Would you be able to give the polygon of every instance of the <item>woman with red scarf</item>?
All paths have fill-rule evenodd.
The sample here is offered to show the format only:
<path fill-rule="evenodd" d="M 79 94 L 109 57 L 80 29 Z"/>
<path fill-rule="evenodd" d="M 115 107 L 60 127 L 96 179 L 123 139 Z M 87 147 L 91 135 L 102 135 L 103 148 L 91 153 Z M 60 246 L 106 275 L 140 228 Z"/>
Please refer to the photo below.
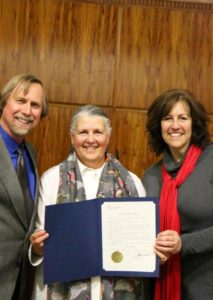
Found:
<path fill-rule="evenodd" d="M 149 299 L 160 300 L 213 300 L 213 294 L 213 149 L 207 127 L 209 119 L 204 107 L 194 97 L 188 90 L 175 89 L 167 91 L 155 99 L 148 111 L 147 129 L 150 147 L 158 155 L 162 155 L 160 161 L 147 169 L 142 180 L 148 196 L 160 196 L 160 232 L 156 239 L 155 250 L 161 261 L 160 277 L 155 282 L 155 288 L 150 289 Z M 150 292 L 155 291 L 152 297 Z"/>

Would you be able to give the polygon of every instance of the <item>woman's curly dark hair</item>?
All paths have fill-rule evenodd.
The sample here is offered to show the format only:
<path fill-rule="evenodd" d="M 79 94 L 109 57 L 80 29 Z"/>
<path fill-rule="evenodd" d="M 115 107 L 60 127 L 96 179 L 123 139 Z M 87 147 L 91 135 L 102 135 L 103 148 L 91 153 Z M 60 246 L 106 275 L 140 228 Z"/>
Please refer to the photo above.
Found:
<path fill-rule="evenodd" d="M 192 93 L 186 90 L 182 89 L 172 89 L 163 93 L 155 99 L 151 105 L 148 110 L 148 116 L 146 128 L 147 128 L 149 145 L 154 152 L 158 155 L 162 153 L 167 147 L 167 145 L 164 141 L 162 137 L 161 130 L 161 120 L 168 115 L 175 103 L 180 101 L 184 101 L 189 107 L 192 120 L 192 129 L 191 144 L 204 148 L 211 143 L 210 136 L 208 130 L 208 126 L 209 118 L 204 107 L 201 103 L 196 100 Z"/>

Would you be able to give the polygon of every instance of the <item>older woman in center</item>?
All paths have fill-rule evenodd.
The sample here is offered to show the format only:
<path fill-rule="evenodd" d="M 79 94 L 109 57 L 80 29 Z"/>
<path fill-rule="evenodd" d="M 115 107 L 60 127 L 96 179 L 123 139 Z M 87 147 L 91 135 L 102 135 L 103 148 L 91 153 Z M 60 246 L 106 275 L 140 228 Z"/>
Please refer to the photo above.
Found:
<path fill-rule="evenodd" d="M 93 300 L 108 300 L 112 299 L 117 300 L 137 300 L 142 299 L 142 293 L 143 287 L 141 278 L 107 278 L 94 277 L 90 279 L 76 282 L 57 283 L 49 286 L 43 285 L 42 261 L 44 241 L 48 238 L 48 234 L 44 229 L 44 213 L 46 205 L 77 201 L 82 201 L 96 198 L 111 197 L 140 197 L 145 196 L 145 191 L 139 178 L 134 174 L 130 172 L 114 157 L 107 150 L 110 138 L 111 130 L 110 121 L 102 109 L 93 105 L 87 105 L 79 108 L 73 115 L 70 128 L 71 141 L 73 149 L 67 159 L 58 165 L 53 167 L 45 172 L 41 178 L 40 197 L 38 205 L 38 215 L 35 228 L 36 230 L 31 236 L 31 248 L 29 252 L 30 258 L 33 265 L 37 266 L 37 273 L 33 299 L 40 300 L 46 299 Z"/>

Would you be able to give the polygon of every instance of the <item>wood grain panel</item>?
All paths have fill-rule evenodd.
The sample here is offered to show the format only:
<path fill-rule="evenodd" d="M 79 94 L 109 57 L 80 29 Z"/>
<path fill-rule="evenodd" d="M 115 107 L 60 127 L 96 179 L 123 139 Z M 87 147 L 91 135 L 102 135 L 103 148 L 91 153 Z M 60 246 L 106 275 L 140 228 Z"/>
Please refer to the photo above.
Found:
<path fill-rule="evenodd" d="M 212 144 L 213 142 L 213 117 L 211 114 L 210 119 L 209 130 L 211 138 Z"/>
<path fill-rule="evenodd" d="M 116 148 L 118 152 L 120 161 L 131 171 L 141 177 L 148 166 L 156 160 L 154 153 L 150 151 L 147 142 L 146 127 L 146 113 L 141 111 L 136 111 L 132 110 L 126 111 L 117 109 L 115 112 L 116 120 L 115 118 L 116 138 Z"/>
<path fill-rule="evenodd" d="M 54 105 L 50 105 L 49 115 L 43 119 L 41 121 L 37 128 L 29 135 L 27 139 L 33 144 L 37 152 L 37 157 L 39 173 L 42 174 L 46 170 L 54 165 L 58 164 L 58 163 L 66 158 L 71 148 L 71 145 L 69 133 L 69 128 L 71 117 L 73 111 L 76 107 L 72 106 Z"/>
<path fill-rule="evenodd" d="M 212 33 L 213 23 L 213 15 L 210 13 L 203 13 L 173 9 L 131 6 L 132 7 L 123 7 L 122 24 L 120 39 L 120 55 L 118 59 L 119 68 L 115 90 L 115 104 L 121 107 L 147 108 L 153 99 L 164 90 L 175 88 L 186 88 L 194 92 L 197 97 L 202 99 L 209 112 L 213 113 L 213 88 L 211 76 L 213 67 L 213 37 Z"/>
<path fill-rule="evenodd" d="M 112 101 L 112 93 L 114 78 L 114 63 L 116 36 L 116 22 L 117 7 L 113 6 L 78 3 L 66 0 L 62 1 L 56 0 L 40 0 L 34 1 L 26 0 L 24 1 L 2 0 L 0 5 L 0 36 L 1 52 L 0 63 L 1 67 L 0 78 L 0 83 L 4 84 L 6 79 L 12 77 L 15 73 L 26 72 L 31 72 L 42 78 L 46 86 L 49 97 L 53 102 L 58 101 L 68 103 L 71 101 L 75 103 L 97 103 L 105 105 L 111 105 Z"/>
<path fill-rule="evenodd" d="M 115 7 L 79 4 L 72 4 L 72 7 L 67 15 L 67 22 L 63 17 L 59 18 L 63 34 L 59 32 L 57 37 L 53 31 L 52 38 L 53 44 L 46 55 L 49 56 L 49 65 L 54 65 L 55 60 L 58 61 L 56 68 L 52 70 L 52 79 L 50 83 L 50 97 L 54 99 L 58 99 L 63 102 L 70 102 L 71 98 L 74 103 L 90 103 L 106 105 L 111 105 L 112 101 L 112 97 L 114 62 L 114 57 L 116 33 L 116 11 Z M 58 24 L 55 24 L 54 28 L 58 28 Z"/>

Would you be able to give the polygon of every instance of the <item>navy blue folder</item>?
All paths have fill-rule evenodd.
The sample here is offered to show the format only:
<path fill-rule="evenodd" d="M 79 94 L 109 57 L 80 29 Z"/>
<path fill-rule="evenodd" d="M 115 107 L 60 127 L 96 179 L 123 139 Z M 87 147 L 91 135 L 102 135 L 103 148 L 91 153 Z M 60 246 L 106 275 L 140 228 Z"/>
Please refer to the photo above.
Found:
<path fill-rule="evenodd" d="M 122 276 L 135 277 L 139 276 L 144 277 L 159 277 L 159 260 L 156 258 L 156 268 L 153 272 L 106 271 L 102 268 L 102 241 L 101 218 L 101 205 L 106 202 L 116 201 L 120 203 L 123 201 L 151 201 L 155 203 L 156 217 L 156 235 L 159 231 L 158 209 L 158 198 L 142 197 L 144 198 L 107 198 L 60 204 L 46 206 L 45 215 L 45 229 L 49 234 L 49 238 L 45 241 L 44 252 L 44 283 L 49 284 L 57 282 L 63 282 L 80 280 L 96 276 Z"/>

